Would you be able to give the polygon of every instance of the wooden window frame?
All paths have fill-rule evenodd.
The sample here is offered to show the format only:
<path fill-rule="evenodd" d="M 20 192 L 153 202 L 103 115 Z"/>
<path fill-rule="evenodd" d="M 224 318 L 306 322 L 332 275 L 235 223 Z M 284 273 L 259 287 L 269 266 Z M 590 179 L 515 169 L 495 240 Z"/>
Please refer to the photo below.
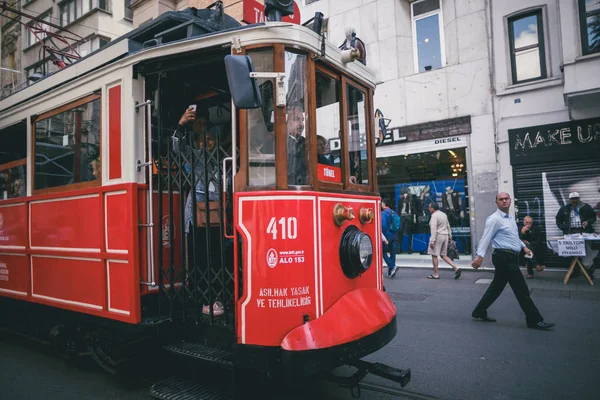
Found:
<path fill-rule="evenodd" d="M 374 122 L 370 116 L 374 115 L 372 110 L 373 106 L 370 96 L 370 90 L 366 87 L 344 75 L 342 77 L 342 96 L 343 100 L 342 129 L 343 141 L 342 145 L 344 150 L 343 153 L 343 161 L 346 169 L 349 170 L 349 162 L 347 122 L 347 118 L 348 114 L 346 96 L 347 98 L 347 85 L 351 86 L 364 93 L 365 99 L 365 118 L 367 138 L 368 174 L 369 181 L 368 185 L 350 183 L 349 174 L 344 173 L 344 187 L 356 192 L 367 193 L 375 192 L 376 184 L 374 184 L 373 171 L 374 171 L 373 164 L 374 149 L 373 126 Z"/>
<path fill-rule="evenodd" d="M 315 128 L 314 137 L 315 145 L 314 149 L 316 154 L 316 102 L 316 73 L 317 71 L 326 75 L 338 81 L 340 86 L 339 98 L 340 98 L 339 104 L 340 126 L 340 153 L 341 163 L 340 168 L 342 177 L 342 181 L 338 183 L 319 180 L 317 176 L 315 176 L 315 180 L 318 189 L 333 191 L 343 191 L 345 186 L 345 178 L 347 170 L 344 155 L 346 147 L 344 143 L 345 139 L 342 128 L 343 123 L 342 120 L 344 104 L 342 97 L 342 74 L 328 68 L 324 65 L 320 63 L 315 63 L 315 65 L 311 87 L 315 88 L 311 94 L 311 109 L 315 111 L 313 113 L 314 121 L 313 125 Z"/>
<path fill-rule="evenodd" d="M 509 50 L 510 54 L 511 70 L 512 84 L 518 84 L 530 82 L 538 80 L 546 79 L 548 75 L 546 61 L 546 55 L 543 17 L 544 15 L 542 7 L 534 10 L 529 11 L 510 16 L 507 20 L 508 28 Z M 514 32 L 513 23 L 518 20 L 525 18 L 531 16 L 536 16 L 537 20 L 538 37 L 538 41 L 537 45 L 532 45 L 516 50 L 514 44 Z M 516 65 L 516 52 L 536 47 L 539 49 L 540 75 L 539 77 L 531 78 L 518 81 Z"/>
<path fill-rule="evenodd" d="M 590 46 L 588 38 L 588 28 L 587 19 L 588 15 L 586 11 L 586 7 L 585 0 L 578 0 L 578 11 L 580 26 L 581 41 L 582 51 L 582 55 L 588 55 L 593 54 L 600 53 L 600 46 L 594 50 L 590 50 Z M 599 10 L 592 13 L 591 16 L 596 15 L 600 15 L 600 10 Z"/>
<path fill-rule="evenodd" d="M 32 152 L 31 163 L 31 186 L 33 195 L 64 192 L 82 189 L 97 187 L 102 185 L 102 151 L 99 152 L 99 177 L 95 180 L 57 186 L 49 188 L 39 189 L 35 189 L 35 178 L 36 174 L 35 163 L 36 155 L 35 150 L 36 124 L 40 121 L 96 100 L 100 100 L 99 131 L 99 149 L 102 149 L 103 126 L 102 125 L 102 105 L 100 93 L 95 93 L 79 99 L 37 116 L 31 118 L 32 130 L 32 139 L 31 148 Z"/>

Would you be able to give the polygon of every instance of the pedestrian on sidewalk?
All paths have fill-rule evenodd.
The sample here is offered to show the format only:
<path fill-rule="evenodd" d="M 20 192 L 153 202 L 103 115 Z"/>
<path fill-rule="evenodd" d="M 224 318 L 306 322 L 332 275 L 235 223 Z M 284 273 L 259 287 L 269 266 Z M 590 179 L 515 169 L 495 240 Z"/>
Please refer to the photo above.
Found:
<path fill-rule="evenodd" d="M 519 238 L 519 232 L 514 217 L 509 214 L 511 199 L 509 194 L 502 192 L 496 195 L 496 203 L 498 210 L 487 218 L 483 235 L 477 250 L 477 256 L 471 265 L 476 269 L 480 267 L 490 242 L 493 250 L 492 256 L 495 272 L 492 282 L 472 313 L 472 318 L 487 322 L 493 322 L 497 320 L 488 316 L 487 310 L 503 291 L 507 283 L 509 283 L 525 315 L 528 328 L 546 330 L 554 326 L 554 323 L 545 322 L 530 296 L 528 287 L 518 265 L 518 257 L 522 249 L 527 255 L 534 255 Z"/>
<path fill-rule="evenodd" d="M 388 206 L 388 201 L 382 198 L 381 205 L 382 235 L 383 249 L 383 257 L 388 267 L 388 277 L 393 278 L 397 272 L 398 268 L 396 265 L 396 255 L 398 243 L 397 236 L 397 230 L 394 229 L 394 218 L 398 218 L 397 214 Z"/>
<path fill-rule="evenodd" d="M 437 257 L 440 257 L 454 269 L 455 273 L 455 279 L 459 279 L 463 270 L 456 267 L 452 261 L 447 255 L 448 241 L 452 239 L 451 232 L 451 228 L 446 214 L 439 210 L 439 205 L 433 201 L 429 206 L 429 210 L 431 217 L 429 224 L 431 233 L 429 244 L 428 252 L 432 257 L 433 271 L 432 275 L 427 276 L 428 279 L 439 279 L 438 266 L 439 262 Z"/>

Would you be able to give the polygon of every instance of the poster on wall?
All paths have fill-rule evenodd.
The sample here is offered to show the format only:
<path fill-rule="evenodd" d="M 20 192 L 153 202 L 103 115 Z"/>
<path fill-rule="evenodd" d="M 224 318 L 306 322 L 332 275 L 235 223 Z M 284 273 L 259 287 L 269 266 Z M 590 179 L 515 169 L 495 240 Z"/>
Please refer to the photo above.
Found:
<path fill-rule="evenodd" d="M 414 219 L 403 218 L 399 234 L 402 239 L 402 251 L 426 253 L 430 237 L 429 221 L 430 217 L 429 205 L 433 202 L 437 203 L 441 211 L 447 214 L 452 230 L 452 236 L 456 241 L 460 253 L 470 253 L 470 228 L 467 209 L 467 196 L 464 178 L 454 178 L 456 179 L 420 181 L 401 183 L 395 185 L 394 207 L 399 215 L 406 213 L 417 216 Z"/>

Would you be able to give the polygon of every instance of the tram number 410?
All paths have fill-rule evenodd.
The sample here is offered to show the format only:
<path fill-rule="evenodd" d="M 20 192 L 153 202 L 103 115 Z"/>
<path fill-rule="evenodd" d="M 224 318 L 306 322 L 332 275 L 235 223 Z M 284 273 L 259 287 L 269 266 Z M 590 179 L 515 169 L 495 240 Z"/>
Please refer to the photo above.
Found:
<path fill-rule="evenodd" d="M 278 233 L 281 232 L 281 238 L 285 240 L 286 239 L 296 239 L 298 230 L 297 225 L 297 217 L 289 217 L 287 218 L 283 217 L 278 220 L 274 217 L 272 217 L 268 225 L 267 230 L 267 234 L 271 234 L 273 239 L 274 240 L 278 239 Z"/>

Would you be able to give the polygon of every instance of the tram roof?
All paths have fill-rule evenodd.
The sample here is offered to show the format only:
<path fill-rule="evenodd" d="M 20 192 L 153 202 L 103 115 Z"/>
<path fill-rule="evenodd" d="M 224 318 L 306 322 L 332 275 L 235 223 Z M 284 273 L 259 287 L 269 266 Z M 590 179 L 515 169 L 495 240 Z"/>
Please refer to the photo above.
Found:
<path fill-rule="evenodd" d="M 271 22 L 248 25 L 243 25 L 225 13 L 221 27 L 215 20 L 215 10 L 189 8 L 184 10 L 167 12 L 126 34 L 119 37 L 100 49 L 16 92 L 0 100 L 0 114 L 29 100 L 91 73 L 118 63 L 133 64 L 149 59 L 197 50 L 217 45 L 230 44 L 235 36 L 240 36 L 242 46 L 259 44 L 282 43 L 319 53 L 321 49 L 321 37 L 308 28 L 294 24 L 282 22 Z M 375 78 L 372 71 L 359 62 L 344 64 L 341 60 L 341 51 L 334 45 L 326 40 L 326 59 L 335 66 L 373 87 L 375 86 Z"/>

